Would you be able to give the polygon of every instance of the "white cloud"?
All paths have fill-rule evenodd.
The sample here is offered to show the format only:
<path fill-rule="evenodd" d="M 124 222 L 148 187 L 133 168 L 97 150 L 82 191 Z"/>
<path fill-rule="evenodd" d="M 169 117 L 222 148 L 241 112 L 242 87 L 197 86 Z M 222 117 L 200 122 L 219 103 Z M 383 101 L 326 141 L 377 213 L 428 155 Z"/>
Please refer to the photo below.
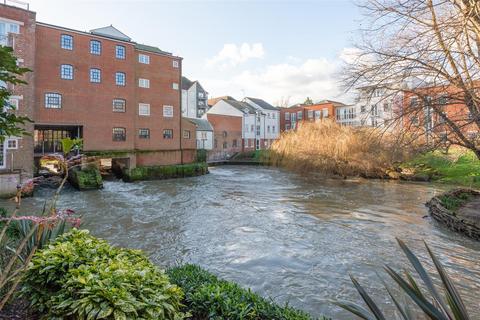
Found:
<path fill-rule="evenodd" d="M 265 53 L 262 43 L 255 43 L 251 44 L 247 43 L 242 44 L 237 46 L 236 44 L 224 44 L 223 48 L 219 52 L 219 53 L 212 58 L 207 61 L 207 66 L 219 65 L 222 67 L 235 66 L 246 61 L 250 59 L 260 59 L 264 57 Z"/>
<path fill-rule="evenodd" d="M 291 104 L 304 101 L 308 95 L 314 100 L 331 99 L 338 99 L 341 92 L 337 81 L 336 74 L 339 68 L 339 63 L 335 61 L 331 61 L 325 58 L 313 58 L 305 60 L 297 60 L 287 59 L 288 63 L 270 65 L 258 70 L 246 70 L 236 75 L 232 75 L 227 81 L 218 79 L 213 79 L 207 83 L 213 96 L 224 95 L 228 94 L 240 98 L 244 95 L 262 98 L 274 104 L 282 99 L 289 98 Z"/>

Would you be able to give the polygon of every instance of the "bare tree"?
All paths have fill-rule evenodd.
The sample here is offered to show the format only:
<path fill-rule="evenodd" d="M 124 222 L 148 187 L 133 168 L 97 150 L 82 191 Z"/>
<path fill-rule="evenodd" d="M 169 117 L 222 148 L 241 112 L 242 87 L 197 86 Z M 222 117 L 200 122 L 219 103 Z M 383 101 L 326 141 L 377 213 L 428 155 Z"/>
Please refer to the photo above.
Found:
<path fill-rule="evenodd" d="M 286 108 L 290 106 L 290 96 L 282 96 L 279 100 L 275 102 L 275 105 L 278 107 L 282 108 Z"/>
<path fill-rule="evenodd" d="M 373 88 L 382 88 L 395 95 L 402 93 L 403 100 L 396 109 L 395 120 L 397 127 L 426 138 L 432 143 L 440 141 L 462 146 L 472 150 L 480 159 L 480 147 L 478 137 L 480 126 L 480 2 L 476 0 L 364 0 L 360 5 L 366 16 L 366 23 L 361 32 L 361 43 L 357 45 L 358 53 L 357 59 L 346 67 L 345 77 L 347 88 L 369 86 Z"/>

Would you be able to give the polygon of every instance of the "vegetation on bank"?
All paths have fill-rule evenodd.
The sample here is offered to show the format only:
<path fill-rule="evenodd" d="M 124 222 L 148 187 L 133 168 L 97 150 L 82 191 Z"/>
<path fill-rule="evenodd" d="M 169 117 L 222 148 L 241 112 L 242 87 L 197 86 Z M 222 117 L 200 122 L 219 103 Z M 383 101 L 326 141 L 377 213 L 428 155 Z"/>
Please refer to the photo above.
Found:
<path fill-rule="evenodd" d="M 123 180 L 126 182 L 131 182 L 145 180 L 168 179 L 173 178 L 190 177 L 202 175 L 208 173 L 208 165 L 205 163 L 192 163 L 190 164 L 179 165 L 159 166 L 150 166 L 138 167 L 131 169 L 126 170 L 123 174 Z"/>
<path fill-rule="evenodd" d="M 190 313 L 194 319 L 202 320 L 211 319 L 249 320 L 260 319 L 295 320 L 308 320 L 312 319 L 307 313 L 300 311 L 289 306 L 279 306 L 272 301 L 261 297 L 248 289 L 244 289 L 235 283 L 223 280 L 195 265 L 184 265 L 186 266 L 177 267 L 170 269 L 167 272 L 172 282 L 182 288 L 185 294 L 184 303 L 184 309 Z"/>
<path fill-rule="evenodd" d="M 165 273 L 152 264 L 141 251 L 112 247 L 107 242 L 89 235 L 87 230 L 74 230 L 59 237 L 52 244 L 36 253 L 23 278 L 21 292 L 31 303 L 31 307 L 49 319 L 63 319 L 67 316 L 77 319 L 181 319 L 186 315 L 179 311 L 182 292 L 180 288 L 170 283 Z"/>
<path fill-rule="evenodd" d="M 100 171 L 96 165 L 91 164 L 84 167 L 76 167 L 68 172 L 69 176 L 68 179 L 70 183 L 76 188 L 83 191 L 84 190 L 100 189 L 103 188 L 103 180 Z"/>
<path fill-rule="evenodd" d="M 447 153 L 439 151 L 433 151 L 417 155 L 411 160 L 401 165 L 404 170 L 411 170 L 414 175 L 427 177 L 426 179 L 442 183 L 455 184 L 476 188 L 480 188 L 480 161 L 472 151 L 466 151 L 460 148 L 453 148 Z"/>
<path fill-rule="evenodd" d="M 408 147 L 401 137 L 384 133 L 373 128 L 357 128 L 349 126 L 342 126 L 332 121 L 323 121 L 319 122 L 301 124 L 297 130 L 285 132 L 280 139 L 274 142 L 271 147 L 266 161 L 271 164 L 302 172 L 319 172 L 327 175 L 350 176 L 359 176 L 375 178 L 383 178 L 387 176 L 386 172 L 393 169 L 395 164 L 409 159 L 416 151 L 416 146 L 409 143 Z"/>

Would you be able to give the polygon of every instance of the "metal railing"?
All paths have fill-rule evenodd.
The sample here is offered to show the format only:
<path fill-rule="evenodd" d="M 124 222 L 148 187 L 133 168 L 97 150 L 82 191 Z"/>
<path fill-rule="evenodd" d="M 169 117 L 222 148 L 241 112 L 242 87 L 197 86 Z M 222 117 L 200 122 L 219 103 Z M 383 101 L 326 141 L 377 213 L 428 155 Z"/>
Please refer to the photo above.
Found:
<path fill-rule="evenodd" d="M 29 10 L 29 3 L 17 0 L 3 0 L 3 4 L 17 7 L 24 9 Z"/>

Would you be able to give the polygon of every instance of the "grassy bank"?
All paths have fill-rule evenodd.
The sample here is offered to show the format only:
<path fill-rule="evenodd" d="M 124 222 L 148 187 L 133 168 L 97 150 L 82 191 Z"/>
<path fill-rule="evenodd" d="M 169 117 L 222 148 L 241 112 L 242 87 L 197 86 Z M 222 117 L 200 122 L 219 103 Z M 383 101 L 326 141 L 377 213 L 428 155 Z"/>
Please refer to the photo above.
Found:
<path fill-rule="evenodd" d="M 439 151 L 435 151 L 422 154 L 416 156 L 411 160 L 402 164 L 401 168 L 406 171 L 410 170 L 414 176 L 423 176 L 428 180 L 442 183 L 460 185 L 473 188 L 480 188 L 480 160 L 477 159 L 473 152 L 457 148 L 446 154 Z"/>

